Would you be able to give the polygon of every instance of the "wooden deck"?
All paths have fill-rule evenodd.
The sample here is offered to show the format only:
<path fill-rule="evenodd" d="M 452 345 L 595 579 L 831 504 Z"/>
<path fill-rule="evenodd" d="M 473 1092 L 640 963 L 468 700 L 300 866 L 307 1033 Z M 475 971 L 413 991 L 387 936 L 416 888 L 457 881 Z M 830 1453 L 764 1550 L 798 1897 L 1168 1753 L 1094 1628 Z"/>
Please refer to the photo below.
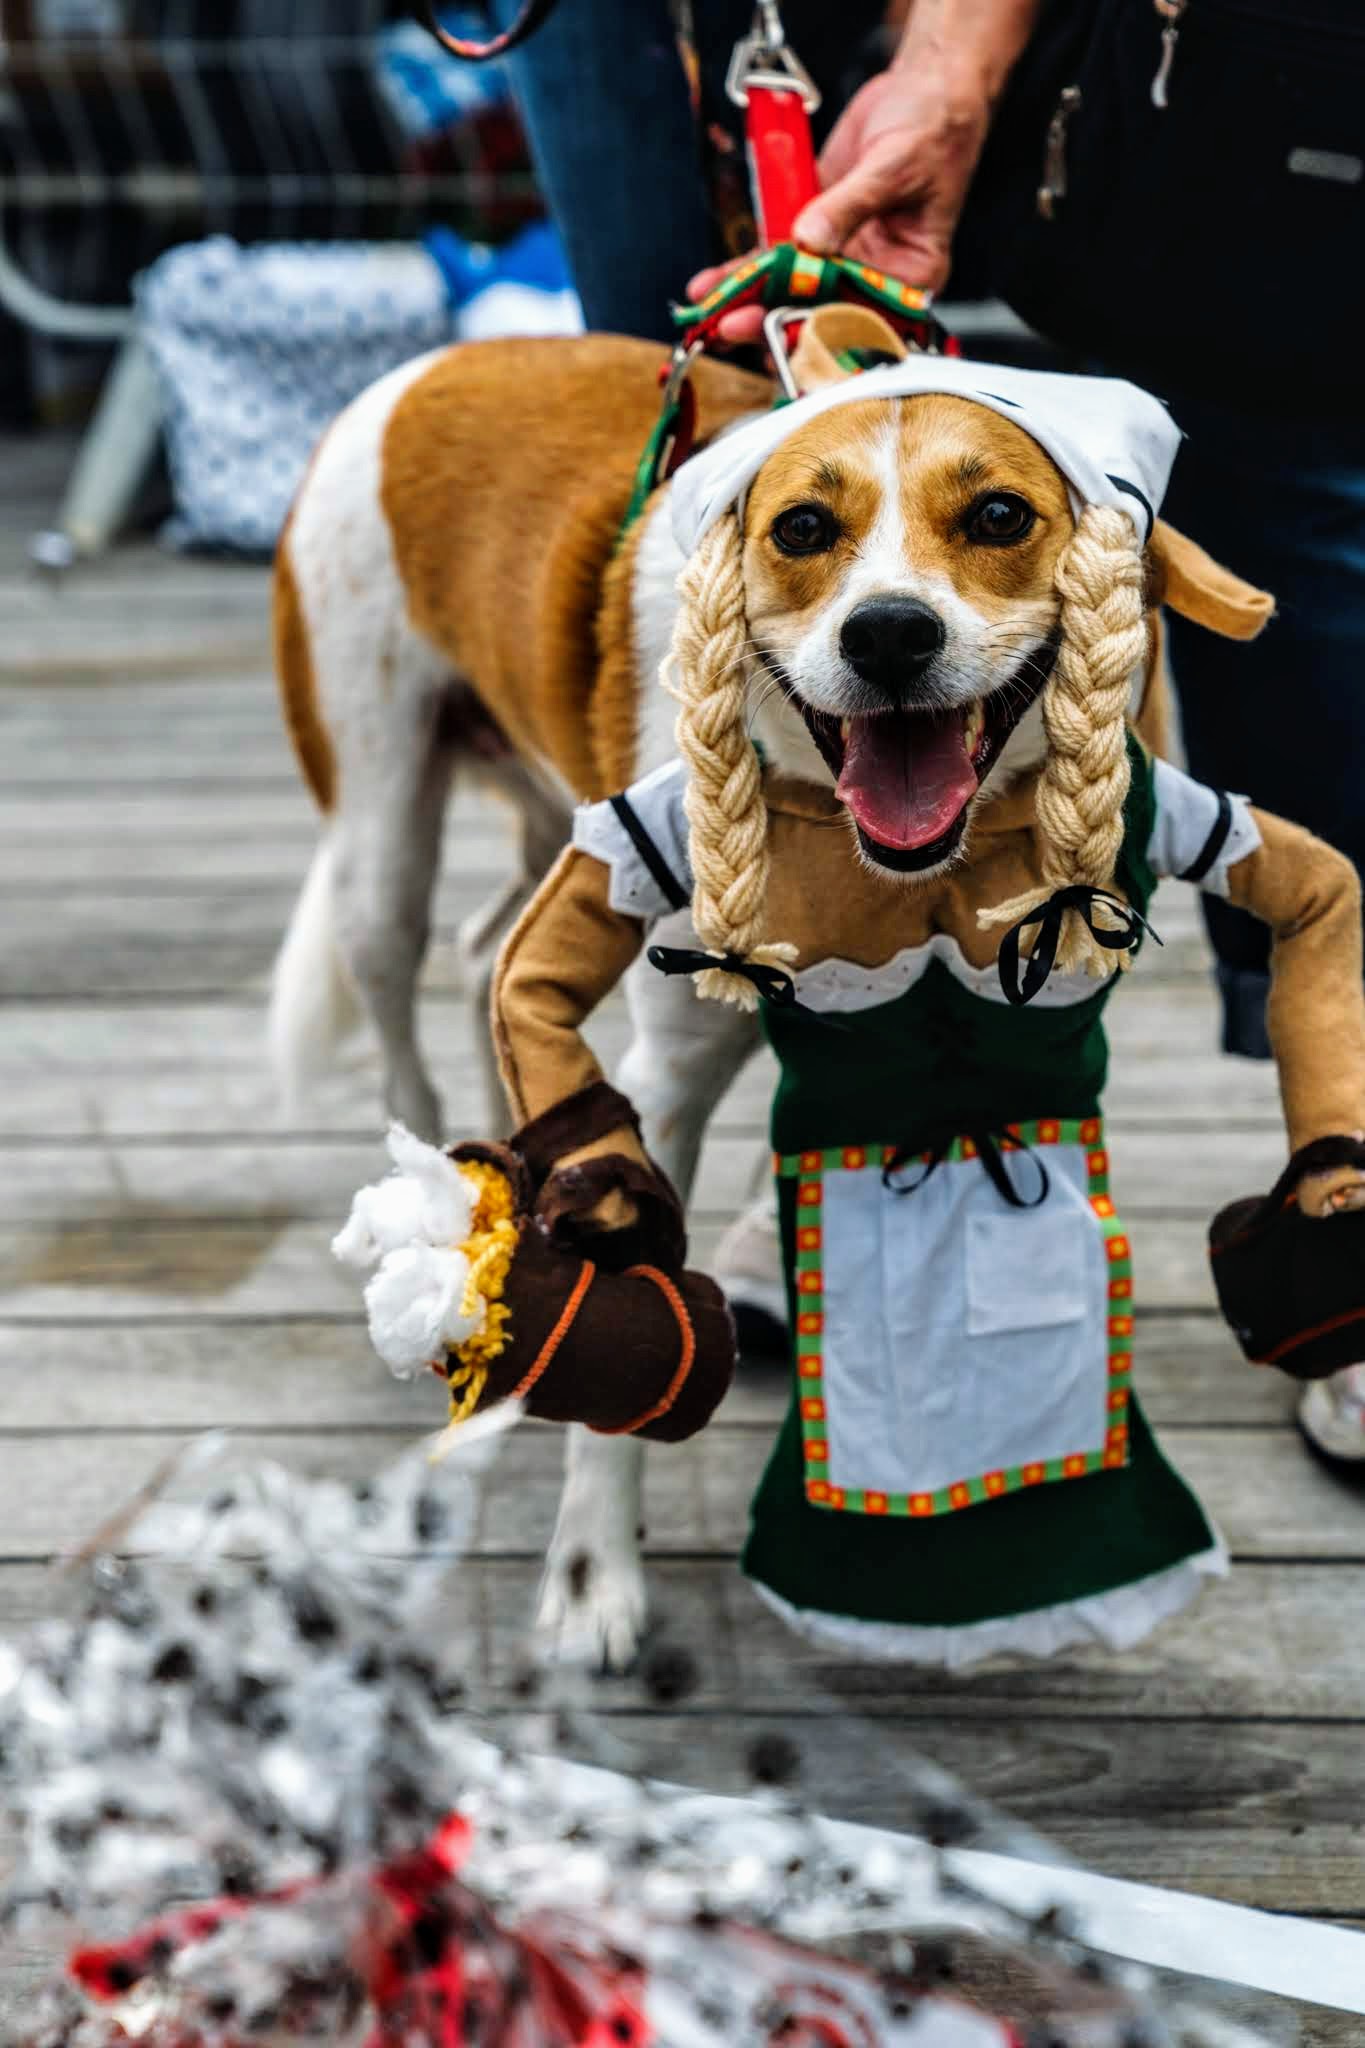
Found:
<path fill-rule="evenodd" d="M 264 573 L 129 549 L 55 593 L 28 581 L 17 541 L 29 514 L 20 489 L 0 535 L 0 921 L 0 1628 L 7 1632 L 44 1608 L 49 1559 L 87 1532 L 183 1434 L 220 1423 L 299 1468 L 360 1474 L 440 1414 L 432 1388 L 395 1386 L 366 1348 L 353 1277 L 334 1267 L 326 1248 L 353 1188 L 381 1167 L 376 1061 L 363 1046 L 297 1126 L 280 1126 L 261 1047 L 266 971 L 313 844 L 314 823 L 278 726 L 264 648 Z M 728 1787 L 757 1728 L 787 1728 L 801 1745 L 809 1796 L 851 1817 L 908 1821 L 897 1766 L 908 1743 L 1097 1869 L 1302 1914 L 1365 1921 L 1365 1498 L 1304 1454 L 1284 1382 L 1242 1366 L 1214 1314 L 1201 1233 L 1216 1202 L 1269 1183 L 1282 1149 L 1271 1074 L 1219 1058 L 1192 896 L 1158 903 L 1163 937 L 1115 1008 L 1111 1111 L 1117 1203 L 1136 1240 L 1141 1302 L 1139 1385 L 1167 1446 L 1215 1512 L 1236 1560 L 1233 1577 L 1139 1651 L 952 1680 L 840 1668 L 794 1642 L 757 1607 L 733 1568 L 748 1494 L 781 1407 L 780 1375 L 753 1368 L 700 1441 L 652 1455 L 646 1515 L 661 1635 L 697 1650 L 701 1688 L 663 1713 L 634 1679 L 599 1683 L 594 1703 L 671 1775 Z M 494 1682 L 513 1672 L 554 1507 L 558 1443 L 552 1430 L 526 1428 L 509 1447 L 490 1491 L 468 1590 Z M 501 875 L 505 841 L 497 815 L 462 805 L 454 813 L 424 1008 L 425 1031 L 454 1129 L 472 1125 L 467 1023 L 448 934 Z M 707 1145 L 693 1240 L 703 1259 L 749 1179 L 762 1138 L 767 1077 L 755 1067 L 732 1091 Z M 1344 2044 L 1365 2038 L 1365 2022 L 1310 2016 L 1305 2040 Z M 26 457 L 36 512 L 46 473 Z M 4 1979 L 12 1997 L 25 1974 L 17 1956 Z M 611 1015 L 600 1036 L 619 1046 L 622 1020 Z"/>

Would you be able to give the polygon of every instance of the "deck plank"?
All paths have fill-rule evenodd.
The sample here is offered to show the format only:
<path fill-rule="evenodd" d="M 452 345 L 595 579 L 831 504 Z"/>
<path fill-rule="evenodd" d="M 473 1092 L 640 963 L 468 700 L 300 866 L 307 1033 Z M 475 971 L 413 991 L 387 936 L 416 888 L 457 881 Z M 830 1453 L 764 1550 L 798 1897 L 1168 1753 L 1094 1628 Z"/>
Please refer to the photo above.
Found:
<path fill-rule="evenodd" d="M 79 1143 L 0 1145 L 0 1223 L 35 1224 L 98 1214 L 156 1221 L 180 1206 L 202 1218 L 239 1213 L 246 1194 L 259 1214 L 323 1222 L 344 1211 L 353 1190 L 389 1167 L 378 1131 L 359 1140 L 345 1133 L 234 1142 L 225 1134 L 211 1146 L 190 1135 L 170 1141 L 129 1143 L 105 1130 Z M 1272 1132 L 1225 1132 L 1217 1148 L 1191 1145 L 1184 1160 L 1177 1154 L 1178 1132 L 1114 1130 L 1111 1188 L 1121 1216 L 1131 1224 L 1140 1259 L 1144 1220 L 1166 1216 L 1201 1224 L 1228 1196 L 1269 1186 L 1282 1167 L 1282 1141 Z M 721 1123 L 707 1144 L 694 1196 L 699 1211 L 722 1213 L 758 1167 L 761 1131 L 749 1126 L 734 1135 Z"/>
<path fill-rule="evenodd" d="M 1204 1499 L 1236 1558 L 1365 1563 L 1365 1520 L 1360 1489 L 1309 1460 L 1289 1427 L 1170 1428 L 1162 1432 L 1167 1451 Z M 102 1430 L 0 1431 L 0 1450 L 15 1476 L 0 1529 L 0 1557 L 46 1556 L 58 1552 L 111 1513 L 168 1453 L 167 1432 L 149 1433 L 135 1414 L 115 1410 Z M 648 1459 L 645 1522 L 650 1550 L 669 1555 L 734 1555 L 743 1540 L 749 1499 L 767 1456 L 772 1430 L 766 1423 L 730 1423 L 721 1416 L 699 1440 L 660 1449 Z M 278 1458 L 304 1471 L 356 1479 L 424 1426 L 436 1430 L 443 1420 L 439 1385 L 414 1395 L 408 1410 L 358 1426 L 333 1424 L 326 1404 L 327 1379 L 318 1377 L 318 1415 L 284 1435 L 275 1427 L 240 1429 L 237 1440 L 242 1453 Z M 510 1459 L 494 1472 L 478 1540 L 481 1553 L 538 1557 L 547 1543 L 557 1505 L 562 1449 L 559 1431 L 528 1426 Z M 205 1424 L 214 1418 L 206 1400 Z"/>
<path fill-rule="evenodd" d="M 317 818 L 289 760 L 264 656 L 264 571 L 165 561 L 148 548 L 73 580 L 61 600 L 27 583 L 0 543 L 0 606 L 16 626 L 0 653 L 0 864 L 25 878 L 0 913 L 0 1234 L 0 1627 L 20 1628 L 55 1597 L 49 1559 L 68 1551 L 190 1432 L 210 1424 L 236 1431 L 238 1452 L 355 1480 L 441 1420 L 439 1387 L 394 1384 L 368 1351 L 355 1278 L 333 1265 L 326 1244 L 356 1183 L 381 1169 L 378 1060 L 363 1033 L 301 1112 L 282 1117 L 262 1055 L 262 1000 L 273 950 L 317 840 Z M 1194 893 L 1166 887 L 1153 912 L 1165 949 L 1149 947 L 1109 1014 L 1113 1072 L 1107 1098 L 1116 1200 L 1134 1238 L 1139 1279 L 1138 1385 L 1169 1452 L 1205 1497 L 1238 1562 L 1195 1608 L 1126 1656 L 1080 1651 L 1037 1669 L 989 1669 L 952 1679 L 835 1663 L 792 1636 L 756 1602 L 734 1567 L 749 1496 L 786 1396 L 780 1371 L 749 1366 L 702 1440 L 650 1456 L 645 1508 L 657 1641 L 688 1648 L 698 1663 L 696 1691 L 663 1713 L 644 1678 L 582 1681 L 583 1697 L 632 1761 L 717 1785 L 742 1784 L 753 1735 L 782 1726 L 807 1759 L 803 1791 L 839 1812 L 895 1821 L 907 1746 L 932 1756 L 1095 1867 L 1289 1911 L 1365 1918 L 1365 1633 L 1365 1493 L 1307 1459 L 1292 1426 L 1294 1388 L 1245 1365 L 1215 1314 L 1202 1233 L 1213 1207 L 1272 1178 L 1284 1147 L 1272 1068 L 1221 1058 Z M 471 1616 L 494 1712 L 524 1662 L 540 1558 L 554 1515 L 561 1447 L 556 1431 L 530 1426 L 511 1439 L 489 1485 L 473 1554 L 449 1593 L 448 1621 Z M 452 1130 L 482 1123 L 454 931 L 508 868 L 510 825 L 497 806 L 461 788 L 452 804 L 421 1023 Z M 699 1263 L 761 1173 L 770 1067 L 757 1059 L 728 1094 L 707 1147 L 692 1222 Z M 3 1998 L 18 2002 L 40 1959 L 21 1942 L 5 1944 Z M 1304 2025 L 1305 2048 L 1346 2048 L 1360 2025 L 1316 2013 Z M 608 1005 L 593 1031 L 608 1066 L 625 1047 L 621 1005 Z"/>
<path fill-rule="evenodd" d="M 201 1214 L 189 1203 L 175 1203 L 168 1212 L 127 1216 L 120 1213 L 9 1227 L 0 1243 L 0 1289 L 8 1294 L 4 1312 L 27 1319 L 87 1315 L 94 1295 L 109 1289 L 108 1309 L 178 1315 L 205 1304 L 206 1291 L 221 1293 L 215 1312 L 223 1315 L 332 1312 L 355 1305 L 356 1282 L 335 1269 L 327 1249 L 329 1234 L 345 1219 L 344 1199 L 329 1211 L 321 1197 L 317 1221 L 263 1216 L 254 1208 L 251 1189 L 243 1188 L 232 1214 L 215 1207 Z M 1215 1301 L 1200 1217 L 1130 1216 L 1140 1306 L 1161 1311 L 1213 1310 Z M 695 1262 L 705 1267 L 731 1211 L 694 1209 L 691 1236 Z"/>
<path fill-rule="evenodd" d="M 107 1315 L 99 1324 L 98 1344 L 90 1345 L 88 1320 L 7 1321 L 0 1302 L 0 1383 L 4 1388 L 3 1424 L 10 1430 L 98 1427 L 116 1409 L 152 1428 L 189 1428 L 205 1422 L 227 1427 L 295 1426 L 317 1418 L 322 1377 L 327 1415 L 336 1424 L 357 1426 L 414 1412 L 369 1347 L 359 1303 L 355 1299 L 331 1317 L 288 1312 L 272 1317 Z M 1212 1315 L 1139 1316 L 1136 1343 L 1136 1379 L 1145 1409 L 1155 1424 L 1230 1428 L 1284 1425 L 1292 1415 L 1296 1389 L 1281 1374 L 1246 1366 L 1221 1320 Z M 752 1361 L 743 1366 L 721 1412 L 727 1422 L 776 1426 L 786 1399 L 785 1372 L 773 1361 Z M 84 1354 L 78 1377 L 67 1369 L 75 1347 Z M 434 1413 L 427 1400 L 420 1418 Z"/>

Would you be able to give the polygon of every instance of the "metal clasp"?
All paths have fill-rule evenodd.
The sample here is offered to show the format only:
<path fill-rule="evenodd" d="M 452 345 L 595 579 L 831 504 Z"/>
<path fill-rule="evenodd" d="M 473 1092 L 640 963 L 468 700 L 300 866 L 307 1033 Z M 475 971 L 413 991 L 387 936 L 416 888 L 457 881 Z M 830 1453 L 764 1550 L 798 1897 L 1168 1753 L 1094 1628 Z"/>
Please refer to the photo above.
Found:
<path fill-rule="evenodd" d="M 699 339 L 688 342 L 680 342 L 674 349 L 663 385 L 661 410 L 667 411 L 679 398 L 693 361 L 703 348 L 703 342 Z"/>
<path fill-rule="evenodd" d="M 774 90 L 798 91 L 807 112 L 815 112 L 823 97 L 810 74 L 788 44 L 777 0 L 757 0 L 750 32 L 734 46 L 726 78 L 726 95 L 735 106 L 747 107 L 749 86 L 759 86 Z"/>
<path fill-rule="evenodd" d="M 785 396 L 792 400 L 801 396 L 791 366 L 786 340 L 786 329 L 793 324 L 807 320 L 816 307 L 786 305 L 771 309 L 763 318 L 763 336 Z M 934 356 L 942 353 L 937 344 L 927 346 L 906 336 L 907 345 L 914 353 Z"/>
<path fill-rule="evenodd" d="M 774 307 L 766 313 L 763 322 L 763 336 L 784 393 L 788 399 L 796 399 L 801 395 L 791 368 L 789 353 L 786 342 L 786 327 L 808 318 L 811 309 L 788 306 Z"/>

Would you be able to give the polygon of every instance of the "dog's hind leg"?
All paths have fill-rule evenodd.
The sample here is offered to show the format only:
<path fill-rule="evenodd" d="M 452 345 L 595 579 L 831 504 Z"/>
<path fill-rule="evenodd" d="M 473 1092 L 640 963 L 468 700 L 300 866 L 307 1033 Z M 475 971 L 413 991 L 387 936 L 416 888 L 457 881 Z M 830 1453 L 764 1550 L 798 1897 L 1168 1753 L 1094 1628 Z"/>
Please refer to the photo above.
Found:
<path fill-rule="evenodd" d="M 570 1661 L 586 1660 L 615 1672 L 627 1667 L 635 1655 L 646 1620 L 647 1600 L 642 1554 L 643 1443 L 632 1437 L 603 1437 L 577 1426 L 568 1431 L 565 1483 L 541 1587 L 538 1626 L 550 1652 Z M 706 1124 L 716 1105 L 760 1041 L 757 1019 L 728 1005 L 697 999 L 689 981 L 666 978 L 641 960 L 625 983 L 634 1033 L 617 1078 L 639 1113 L 645 1145 L 686 1203 L 694 1178 Z M 684 915 L 660 928 L 665 939 L 696 944 Z"/>
<path fill-rule="evenodd" d="M 387 710 L 382 749 L 354 751 L 343 777 L 330 835 L 336 938 L 343 962 L 379 1038 L 384 1066 L 384 1101 L 389 1113 L 432 1142 L 443 1136 L 441 1106 L 420 1051 L 416 1015 L 417 982 L 429 939 L 432 900 L 440 855 L 443 820 L 459 750 L 449 734 L 448 698 L 458 686 L 409 675 L 406 688 L 393 690 Z"/>
<path fill-rule="evenodd" d="M 333 424 L 321 442 L 293 508 L 280 551 L 277 576 L 276 634 L 287 717 L 302 763 L 324 816 L 325 836 L 303 904 L 281 962 L 299 969 L 284 978 L 272 1029 L 282 1067 L 307 1065 L 309 1022 L 305 982 L 331 954 L 337 986 L 357 994 L 381 1038 L 388 1110 L 428 1138 L 440 1135 L 440 1106 L 418 1049 L 414 1012 L 416 983 L 427 940 L 444 811 L 459 743 L 457 708 L 462 694 L 448 659 L 413 628 L 385 507 L 385 439 L 394 408 L 432 358 L 405 363 L 368 388 Z"/>

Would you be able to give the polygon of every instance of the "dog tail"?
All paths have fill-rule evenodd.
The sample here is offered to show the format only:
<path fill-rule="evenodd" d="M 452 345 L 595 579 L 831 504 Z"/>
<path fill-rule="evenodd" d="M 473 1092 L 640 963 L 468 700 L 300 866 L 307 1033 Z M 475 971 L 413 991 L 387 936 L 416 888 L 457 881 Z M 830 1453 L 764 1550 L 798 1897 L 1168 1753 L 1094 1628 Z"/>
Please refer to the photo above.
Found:
<path fill-rule="evenodd" d="M 289 1112 L 297 1108 L 310 1084 L 330 1065 L 335 1052 L 361 1018 L 360 1002 L 336 942 L 333 889 L 333 847 L 330 835 L 323 833 L 274 966 L 268 1017 L 268 1047 L 283 1107 Z"/>

